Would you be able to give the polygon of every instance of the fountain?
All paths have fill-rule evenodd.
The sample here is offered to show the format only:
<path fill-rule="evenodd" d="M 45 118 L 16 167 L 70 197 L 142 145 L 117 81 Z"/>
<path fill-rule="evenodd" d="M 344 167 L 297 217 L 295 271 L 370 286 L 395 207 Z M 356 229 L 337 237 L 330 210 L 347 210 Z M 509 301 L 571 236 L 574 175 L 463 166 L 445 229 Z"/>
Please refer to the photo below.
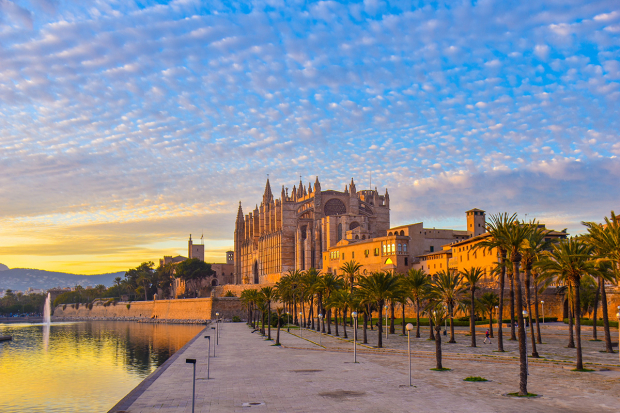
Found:
<path fill-rule="evenodd" d="M 43 315 L 43 323 L 49 326 L 51 322 L 51 296 L 49 292 L 48 293 L 45 303 Z"/>

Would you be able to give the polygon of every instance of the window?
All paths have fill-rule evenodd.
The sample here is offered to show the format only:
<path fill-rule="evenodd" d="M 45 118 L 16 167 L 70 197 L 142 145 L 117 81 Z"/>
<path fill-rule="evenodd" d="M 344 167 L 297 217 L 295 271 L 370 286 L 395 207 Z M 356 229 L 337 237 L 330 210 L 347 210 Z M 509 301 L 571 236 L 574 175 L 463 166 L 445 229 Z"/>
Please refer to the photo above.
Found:
<path fill-rule="evenodd" d="M 407 244 L 403 244 L 403 252 L 405 252 L 406 254 L 407 250 Z"/>
<path fill-rule="evenodd" d="M 369 255 L 369 251 L 368 249 L 364 251 L 364 256 L 367 258 Z"/>
<path fill-rule="evenodd" d="M 352 259 L 354 259 L 355 258 L 354 253 L 353 251 L 352 253 Z"/>
<path fill-rule="evenodd" d="M 430 246 L 430 252 L 434 252 L 434 246 Z"/>
<path fill-rule="evenodd" d="M 408 257 L 406 257 L 405 256 L 404 261 L 405 266 L 408 266 Z"/>
<path fill-rule="evenodd" d="M 391 249 L 391 252 L 394 253 L 396 252 L 395 245 L 393 242 Z"/>
<path fill-rule="evenodd" d="M 402 244 L 399 243 L 398 246 L 398 252 L 401 253 L 402 251 Z"/>
<path fill-rule="evenodd" d="M 375 248 L 374 251 L 374 256 L 379 256 L 380 254 L 380 248 Z"/>
<path fill-rule="evenodd" d="M 345 255 L 343 252 L 342 257 L 343 261 L 345 259 Z"/>
<path fill-rule="evenodd" d="M 387 253 L 386 252 L 386 244 L 384 244 L 382 245 L 383 249 L 383 254 Z"/>

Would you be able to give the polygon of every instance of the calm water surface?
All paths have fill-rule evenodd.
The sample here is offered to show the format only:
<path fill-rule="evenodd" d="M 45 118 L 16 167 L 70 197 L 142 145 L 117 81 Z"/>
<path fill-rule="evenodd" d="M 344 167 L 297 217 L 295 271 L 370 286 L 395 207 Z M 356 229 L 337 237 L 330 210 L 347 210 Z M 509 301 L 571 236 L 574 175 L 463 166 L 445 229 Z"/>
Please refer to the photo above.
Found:
<path fill-rule="evenodd" d="M 0 413 L 25 412 L 106 412 L 173 354 L 203 329 L 200 325 L 149 324 L 144 323 L 101 321 L 94 322 L 58 323 L 48 326 L 27 324 L 0 324 L 0 335 L 13 335 L 13 341 L 0 343 Z"/>

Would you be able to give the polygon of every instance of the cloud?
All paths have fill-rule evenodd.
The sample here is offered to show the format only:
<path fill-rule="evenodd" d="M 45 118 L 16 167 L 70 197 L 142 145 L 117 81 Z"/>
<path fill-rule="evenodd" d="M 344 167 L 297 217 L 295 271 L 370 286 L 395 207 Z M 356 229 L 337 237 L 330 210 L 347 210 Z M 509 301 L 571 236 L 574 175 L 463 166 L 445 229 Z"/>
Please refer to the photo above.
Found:
<path fill-rule="evenodd" d="M 432 182 L 471 184 L 472 175 L 489 185 L 476 187 L 481 200 L 488 199 L 492 180 L 524 175 L 562 186 L 568 194 L 576 191 L 562 162 L 574 163 L 585 179 L 601 179 L 595 166 L 618 155 L 618 116 L 620 93 L 617 41 L 618 14 L 606 1 L 574 2 L 569 9 L 555 2 L 483 2 L 419 7 L 375 1 L 346 5 L 337 2 L 281 3 L 276 14 L 267 2 L 244 5 L 145 2 L 79 3 L 41 1 L 22 3 L 0 0 L 0 61 L 0 220 L 0 261 L 9 262 L 34 243 L 50 258 L 56 253 L 68 258 L 71 244 L 49 235 L 64 228 L 83 243 L 85 252 L 123 261 L 134 244 L 158 254 L 162 251 L 147 242 L 150 227 L 180 221 L 153 239 L 183 240 L 194 226 L 210 226 L 210 242 L 231 244 L 237 202 L 241 200 L 246 211 L 258 202 L 268 173 L 277 194 L 282 184 L 291 189 L 300 176 L 320 176 L 324 188 L 342 188 L 352 177 L 365 181 L 371 172 L 374 186 L 397 188 L 417 180 L 419 189 Z M 461 211 L 441 205 L 454 202 L 429 190 L 422 200 L 405 196 L 393 206 L 411 209 L 417 215 L 439 220 L 461 215 Z M 579 222 L 575 209 L 589 210 L 589 203 L 577 193 L 571 222 Z M 556 206 L 542 194 L 538 212 L 555 211 Z M 109 228 L 110 236 L 101 241 L 86 236 L 102 228 Z M 124 228 L 134 228 L 135 238 L 125 238 Z"/>

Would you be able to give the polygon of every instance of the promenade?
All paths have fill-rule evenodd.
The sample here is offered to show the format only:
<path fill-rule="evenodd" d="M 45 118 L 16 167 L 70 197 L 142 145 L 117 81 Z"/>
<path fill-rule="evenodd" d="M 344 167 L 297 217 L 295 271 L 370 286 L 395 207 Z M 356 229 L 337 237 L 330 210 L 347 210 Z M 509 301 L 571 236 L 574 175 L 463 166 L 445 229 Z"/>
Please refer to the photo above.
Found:
<path fill-rule="evenodd" d="M 186 347 L 150 385 L 113 411 L 130 413 L 149 412 L 191 412 L 192 366 L 184 361 L 188 358 L 198 359 L 196 374 L 196 412 L 501 412 L 581 412 L 586 411 L 617 412 L 620 405 L 620 366 L 617 354 L 609 355 L 588 350 L 589 354 L 596 357 L 595 371 L 590 373 L 573 372 L 574 365 L 555 358 L 530 362 L 529 391 L 542 396 L 534 399 L 517 399 L 504 395 L 518 390 L 518 362 L 513 351 L 500 354 L 493 351 L 497 346 L 483 345 L 481 336 L 477 350 L 467 347 L 469 338 L 459 331 L 458 344 L 444 344 L 444 366 L 453 370 L 444 372 L 429 371 L 435 364 L 431 343 L 424 338 L 412 339 L 413 359 L 413 387 L 408 387 L 408 361 L 406 353 L 406 337 L 390 336 L 385 350 L 374 349 L 370 346 L 359 346 L 358 364 L 353 364 L 352 342 L 324 335 L 319 340 L 319 333 L 303 330 L 303 339 L 298 336 L 300 330 L 281 331 L 282 347 L 276 347 L 242 323 L 222 324 L 220 343 L 210 363 L 210 377 L 207 381 L 207 340 L 201 337 L 206 334 L 215 335 L 214 330 L 208 329 Z M 463 382 L 467 376 L 481 376 L 491 381 L 479 383 Z M 377 336 L 371 335 L 368 343 L 374 344 Z M 507 347 L 515 347 L 516 343 L 508 341 Z M 544 333 L 554 329 L 549 327 Z"/>

